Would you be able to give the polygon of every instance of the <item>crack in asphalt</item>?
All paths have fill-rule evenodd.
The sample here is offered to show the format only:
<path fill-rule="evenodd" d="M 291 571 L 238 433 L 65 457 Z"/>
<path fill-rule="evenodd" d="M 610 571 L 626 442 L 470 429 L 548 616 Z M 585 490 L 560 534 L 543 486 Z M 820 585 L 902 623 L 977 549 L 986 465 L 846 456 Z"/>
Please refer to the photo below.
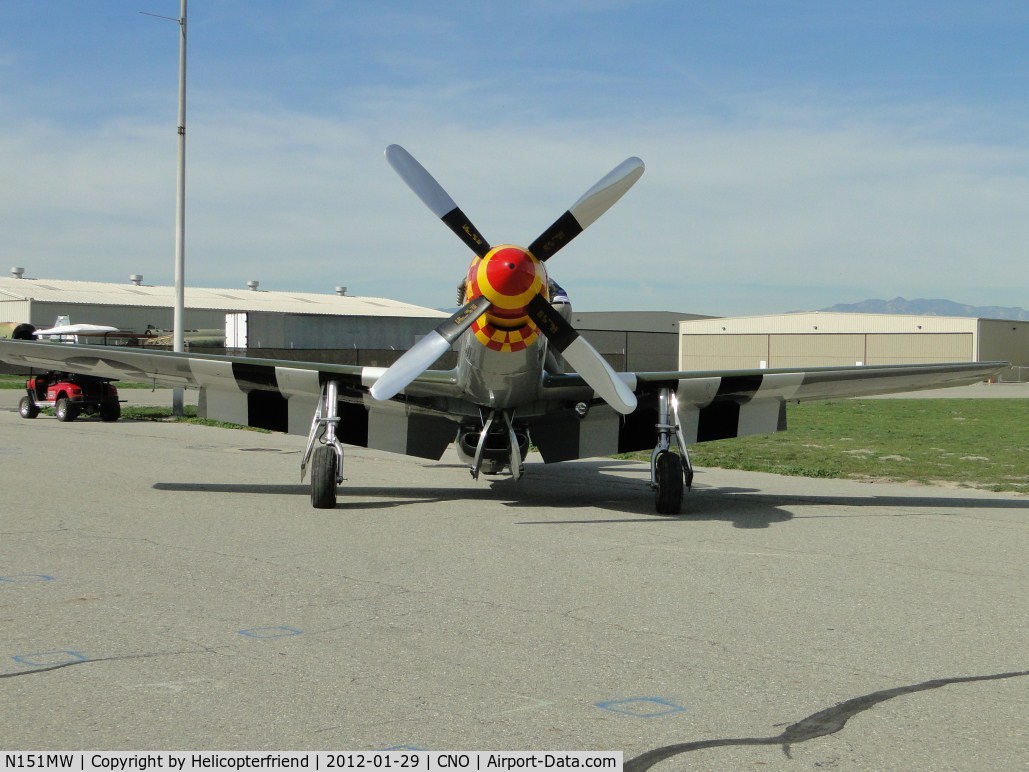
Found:
<path fill-rule="evenodd" d="M 921 683 L 882 690 L 848 700 L 817 712 L 789 726 L 780 734 L 772 737 L 711 739 L 671 745 L 646 752 L 625 762 L 624 767 L 625 772 L 643 772 L 650 769 L 656 764 L 678 755 L 698 750 L 717 747 L 757 745 L 780 745 L 787 758 L 791 758 L 790 746 L 834 734 L 842 730 L 851 718 L 885 701 L 917 692 L 940 688 L 952 684 L 979 682 L 1028 676 L 1029 670 L 1024 670 L 991 675 L 958 677 L 930 680 Z"/>
<path fill-rule="evenodd" d="M 117 656 L 81 659 L 50 666 L 40 666 L 20 671 L 5 673 L 0 673 L 0 679 L 19 677 L 54 671 L 69 667 L 94 663 L 155 658 L 159 657 L 176 656 L 191 654 L 216 653 L 209 649 L 190 650 Z"/>
<path fill-rule="evenodd" d="M 791 759 L 790 747 L 794 745 L 834 734 L 842 730 L 851 718 L 880 704 L 898 697 L 955 684 L 981 682 L 1029 676 L 1029 669 L 996 674 L 935 679 L 916 684 L 891 688 L 853 698 L 816 712 L 788 726 L 778 735 L 767 737 L 710 739 L 670 745 L 648 751 L 625 762 L 624 772 L 643 772 L 666 760 L 685 753 L 716 747 L 780 745 L 785 756 Z M 203 653 L 216 653 L 209 649 L 189 650 L 86 659 L 9 673 L 0 673 L 0 679 L 20 677 L 51 672 L 65 668 L 93 663 L 142 659 Z"/>

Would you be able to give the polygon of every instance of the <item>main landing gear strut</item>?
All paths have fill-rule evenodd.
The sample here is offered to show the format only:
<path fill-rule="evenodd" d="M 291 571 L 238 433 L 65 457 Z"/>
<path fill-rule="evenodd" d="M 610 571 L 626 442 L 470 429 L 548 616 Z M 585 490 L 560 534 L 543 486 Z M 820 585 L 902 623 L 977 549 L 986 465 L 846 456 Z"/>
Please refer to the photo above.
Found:
<path fill-rule="evenodd" d="M 657 433 L 657 444 L 652 453 L 651 460 L 651 487 L 654 491 L 657 513 L 664 515 L 678 515 L 681 511 L 684 489 L 691 489 L 694 474 L 687 447 L 678 418 L 676 397 L 670 388 L 662 388 L 659 393 Z M 673 444 L 678 447 L 678 454 L 672 448 Z"/>
<path fill-rule="evenodd" d="M 338 413 L 338 381 L 330 380 L 324 384 L 313 419 L 304 456 L 301 465 L 301 480 L 303 482 L 309 459 L 311 463 L 311 501 L 314 508 L 328 509 L 335 508 L 337 487 L 343 480 L 343 467 L 344 453 L 343 448 L 336 435 L 337 426 L 340 420 Z"/>

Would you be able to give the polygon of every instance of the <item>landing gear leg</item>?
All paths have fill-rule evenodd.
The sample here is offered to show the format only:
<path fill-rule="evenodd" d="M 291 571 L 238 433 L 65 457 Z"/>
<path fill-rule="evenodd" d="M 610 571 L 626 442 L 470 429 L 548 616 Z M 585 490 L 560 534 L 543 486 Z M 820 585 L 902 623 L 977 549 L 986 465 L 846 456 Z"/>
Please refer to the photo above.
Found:
<path fill-rule="evenodd" d="M 335 508 L 337 488 L 343 480 L 343 467 L 344 451 L 336 435 L 337 426 L 340 420 L 338 413 L 338 382 L 328 380 L 323 387 L 313 419 L 304 456 L 301 465 L 301 482 L 304 478 L 308 464 L 311 460 L 311 500 L 313 508 L 328 509 Z"/>
<path fill-rule="evenodd" d="M 512 413 L 506 410 L 502 412 L 508 429 L 508 441 L 510 449 L 509 465 L 512 475 L 515 480 L 521 479 L 524 470 L 523 469 L 521 453 L 517 436 L 514 429 Z"/>
<path fill-rule="evenodd" d="M 681 512 L 684 490 L 692 487 L 693 473 L 687 446 L 678 421 L 676 397 L 670 388 L 662 388 L 659 393 L 657 435 L 657 444 L 651 456 L 651 487 L 654 491 L 657 513 L 665 515 L 677 515 Z M 673 443 L 678 448 L 678 454 L 672 450 Z"/>
<path fill-rule="evenodd" d="M 496 410 L 491 410 L 485 421 L 484 421 L 470 469 L 471 477 L 477 480 L 479 475 L 483 460 L 483 453 L 485 449 L 488 436 L 496 416 Z"/>
<path fill-rule="evenodd" d="M 500 413 L 507 431 L 507 442 L 509 449 L 508 465 L 515 480 L 521 479 L 523 472 L 523 461 L 517 435 L 514 428 L 512 411 L 492 409 L 484 421 L 470 469 L 472 479 L 477 479 L 482 467 L 489 436 L 493 428 L 494 423 L 498 421 L 498 412 Z M 491 473 L 491 467 L 487 464 L 487 473 Z"/>

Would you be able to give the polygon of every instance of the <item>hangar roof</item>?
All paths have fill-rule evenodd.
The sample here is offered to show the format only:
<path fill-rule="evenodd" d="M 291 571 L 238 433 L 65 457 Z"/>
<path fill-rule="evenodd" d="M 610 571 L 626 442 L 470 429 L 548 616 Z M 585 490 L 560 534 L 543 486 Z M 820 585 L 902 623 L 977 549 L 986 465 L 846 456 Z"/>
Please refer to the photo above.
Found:
<path fill-rule="evenodd" d="M 224 289 L 187 286 L 184 292 L 186 308 L 234 311 L 255 311 L 323 315 L 410 317 L 447 317 L 443 312 L 388 299 L 313 293 Z M 172 307 L 175 300 L 175 287 L 77 281 L 0 277 L 0 302 L 27 300 L 47 302 L 147 307 Z"/>

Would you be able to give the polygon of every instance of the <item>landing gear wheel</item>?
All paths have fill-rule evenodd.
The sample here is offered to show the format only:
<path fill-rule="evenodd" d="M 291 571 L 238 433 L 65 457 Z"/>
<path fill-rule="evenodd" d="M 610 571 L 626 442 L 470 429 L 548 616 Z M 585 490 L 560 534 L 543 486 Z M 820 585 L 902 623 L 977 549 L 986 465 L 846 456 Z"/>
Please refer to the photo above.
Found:
<path fill-rule="evenodd" d="M 64 422 L 70 422 L 75 420 L 79 414 L 79 407 L 65 398 L 59 398 L 55 405 L 55 414 L 58 420 Z"/>
<path fill-rule="evenodd" d="M 655 493 L 656 507 L 658 514 L 667 515 L 678 515 L 681 511 L 684 487 L 683 467 L 681 457 L 677 454 L 666 450 L 658 456 L 656 462 L 656 489 Z"/>
<path fill-rule="evenodd" d="M 113 422 L 118 420 L 121 415 L 120 403 L 116 402 L 108 402 L 100 405 L 99 410 L 99 414 L 102 421 L 107 422 Z"/>
<path fill-rule="evenodd" d="M 336 507 L 337 471 L 337 455 L 334 449 L 327 445 L 320 445 L 313 450 L 311 465 L 311 500 L 313 508 L 331 509 Z"/>
<path fill-rule="evenodd" d="M 32 399 L 27 396 L 21 398 L 19 405 L 19 413 L 23 418 L 30 419 L 36 418 L 40 412 L 39 408 Z"/>

